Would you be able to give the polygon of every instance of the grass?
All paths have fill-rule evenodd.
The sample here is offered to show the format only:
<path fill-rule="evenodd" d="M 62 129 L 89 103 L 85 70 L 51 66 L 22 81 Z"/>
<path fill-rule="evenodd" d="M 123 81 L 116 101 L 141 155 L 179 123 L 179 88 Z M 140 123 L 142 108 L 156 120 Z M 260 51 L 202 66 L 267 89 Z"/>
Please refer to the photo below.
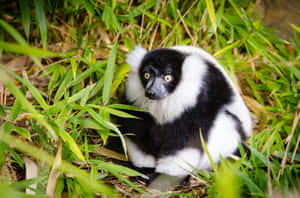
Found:
<path fill-rule="evenodd" d="M 172 191 L 171 195 L 176 197 L 268 197 L 286 195 L 293 196 L 300 186 L 299 123 L 300 93 L 300 41 L 296 34 L 292 43 L 275 36 L 270 29 L 264 27 L 258 16 L 253 11 L 256 5 L 251 1 L 222 0 L 190 1 L 163 0 L 159 1 L 150 0 L 143 3 L 129 1 L 97 1 L 93 0 L 75 1 L 66 0 L 62 1 L 21 0 L 16 2 L 4 1 L 1 11 L 0 27 L 0 52 L 1 56 L 0 77 L 0 119 L 1 131 L 0 154 L 0 197 L 29 197 L 25 192 L 33 184 L 37 184 L 37 188 L 32 190 L 37 194 L 30 197 L 62 197 L 66 193 L 71 197 L 121 197 L 132 196 L 136 193 L 144 193 L 145 188 L 130 181 L 128 177 L 140 173 L 117 164 L 113 159 L 124 159 L 124 156 L 103 148 L 112 136 L 119 136 L 123 143 L 120 147 L 126 148 L 123 136 L 110 116 L 131 117 L 121 110 L 136 108 L 122 105 L 119 100 L 124 91 L 124 80 L 129 69 L 128 65 L 124 63 L 126 53 L 137 44 L 141 44 L 148 49 L 178 45 L 192 45 L 201 47 L 215 56 L 223 66 L 239 89 L 252 113 L 255 124 L 253 135 L 247 143 L 253 152 L 249 160 L 245 156 L 235 160 L 224 160 L 217 166 L 218 172 L 203 172 L 199 170 L 194 185 Z M 27 178 L 24 171 L 31 168 L 24 160 L 25 155 L 34 159 L 40 170 L 36 178 Z M 293 29 L 299 32 L 300 28 L 292 24 Z"/>

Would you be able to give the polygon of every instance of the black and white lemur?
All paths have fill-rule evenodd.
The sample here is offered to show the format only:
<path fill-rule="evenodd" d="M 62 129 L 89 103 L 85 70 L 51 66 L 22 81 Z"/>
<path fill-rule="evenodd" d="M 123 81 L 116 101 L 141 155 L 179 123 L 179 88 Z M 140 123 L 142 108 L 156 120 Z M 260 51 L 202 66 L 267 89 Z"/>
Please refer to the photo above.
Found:
<path fill-rule="evenodd" d="M 144 168 L 152 168 L 156 175 L 160 173 L 185 178 L 194 168 L 205 170 L 210 168 L 211 164 L 201 144 L 200 135 L 201 131 L 210 155 L 215 163 L 219 161 L 221 155 L 224 159 L 238 150 L 238 143 L 249 137 L 252 129 L 250 114 L 238 91 L 220 64 L 209 54 L 202 49 L 190 46 L 179 46 L 155 49 L 148 52 L 140 46 L 136 46 L 127 56 L 126 62 L 130 65 L 130 72 L 126 84 L 126 99 L 128 103 L 140 107 L 148 112 L 129 112 L 141 119 L 126 119 L 121 121 L 120 128 L 123 133 L 134 134 L 126 137 L 126 143 L 130 160 L 135 167 Z"/>

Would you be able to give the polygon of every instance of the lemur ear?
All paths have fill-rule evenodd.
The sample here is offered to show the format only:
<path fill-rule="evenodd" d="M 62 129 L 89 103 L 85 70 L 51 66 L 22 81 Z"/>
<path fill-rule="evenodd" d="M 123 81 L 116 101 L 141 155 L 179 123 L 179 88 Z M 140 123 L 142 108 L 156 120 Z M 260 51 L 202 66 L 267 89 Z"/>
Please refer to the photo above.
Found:
<path fill-rule="evenodd" d="M 126 61 L 129 64 L 131 71 L 137 72 L 138 69 L 140 65 L 142 60 L 147 52 L 141 45 L 137 45 L 139 46 L 135 46 L 135 47 L 131 52 L 127 54 Z"/>

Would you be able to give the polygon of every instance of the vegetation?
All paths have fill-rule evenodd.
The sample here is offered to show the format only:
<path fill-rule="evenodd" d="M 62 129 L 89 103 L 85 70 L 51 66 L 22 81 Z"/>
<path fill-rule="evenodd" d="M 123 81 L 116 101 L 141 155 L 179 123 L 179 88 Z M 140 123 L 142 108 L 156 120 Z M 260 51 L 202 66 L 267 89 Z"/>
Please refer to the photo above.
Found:
<path fill-rule="evenodd" d="M 264 26 L 255 12 L 255 5 L 252 1 L 222 0 L 179 1 L 153 0 L 138 3 L 130 0 L 108 1 L 84 0 L 63 0 L 59 1 L 25 0 L 13 1 L 5 0 L 1 2 L 0 35 L 0 51 L 1 55 L 0 76 L 0 124 L 1 128 L 0 155 L 0 197 L 62 197 L 66 194 L 70 197 L 130 197 L 137 193 L 145 193 L 145 187 L 130 181 L 127 177 L 140 174 L 119 164 L 114 159 L 124 160 L 125 156 L 114 152 L 104 147 L 112 136 L 120 136 L 122 146 L 126 150 L 124 139 L 110 116 L 131 117 L 121 110 L 135 108 L 120 104 L 119 98 L 124 92 L 124 80 L 129 68 L 124 59 L 127 52 L 137 44 L 141 44 L 148 49 L 181 44 L 199 46 L 214 55 L 224 67 L 239 89 L 246 103 L 252 112 L 255 125 L 251 139 L 247 143 L 253 152 L 249 160 L 244 156 L 239 159 L 222 161 L 215 170 L 206 173 L 199 171 L 189 186 L 172 191 L 169 195 L 185 197 L 269 197 L 289 194 L 293 197 L 300 186 L 299 124 L 300 114 L 300 41 L 296 34 L 293 43 L 280 39 Z M 39 168 L 38 175 L 31 178 L 25 177 L 25 170 L 33 169 L 35 165 Z M 25 194 L 25 188 L 34 191 L 35 195 Z M 294 30 L 300 32 L 300 27 L 293 25 Z M 31 184 L 37 184 L 35 189 Z"/>

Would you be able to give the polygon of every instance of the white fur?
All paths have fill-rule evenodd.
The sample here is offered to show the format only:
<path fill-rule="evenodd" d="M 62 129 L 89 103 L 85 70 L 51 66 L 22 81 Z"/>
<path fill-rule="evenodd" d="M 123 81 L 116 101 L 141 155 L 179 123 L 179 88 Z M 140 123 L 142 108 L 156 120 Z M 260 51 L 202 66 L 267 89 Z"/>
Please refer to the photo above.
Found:
<path fill-rule="evenodd" d="M 174 155 L 168 156 L 158 159 L 156 169 L 155 171 L 161 173 L 167 174 L 173 176 L 183 176 L 187 175 L 191 172 L 193 171 L 193 167 L 197 167 L 200 161 L 201 154 L 199 150 L 200 149 L 192 148 L 186 148 L 182 150 L 181 150 Z"/>
<path fill-rule="evenodd" d="M 147 52 L 144 48 L 139 45 L 138 46 L 134 46 L 136 47 L 128 54 L 126 58 L 126 62 L 130 65 L 130 68 L 132 72 L 137 72 L 141 62 Z"/>
<path fill-rule="evenodd" d="M 236 123 L 231 116 L 225 113 L 226 110 L 237 116 L 240 120 L 247 137 L 250 135 L 252 128 L 250 114 L 238 91 L 229 77 L 221 65 L 209 54 L 202 49 L 189 46 L 176 46 L 171 48 L 183 53 L 188 54 L 183 64 L 182 71 L 182 78 L 180 83 L 174 92 L 170 95 L 160 100 L 150 100 L 145 96 L 145 92 L 138 75 L 138 69 L 146 51 L 139 47 L 135 48 L 127 57 L 127 63 L 132 67 L 126 85 L 126 95 L 128 100 L 140 107 L 147 110 L 161 123 L 171 122 L 182 114 L 186 109 L 195 105 L 199 94 L 203 85 L 203 78 L 206 74 L 208 65 L 204 63 L 206 60 L 212 62 L 216 67 L 222 73 L 232 89 L 234 94 L 231 103 L 224 106 L 219 112 L 209 132 L 209 136 L 206 143 L 209 153 L 216 164 L 220 159 L 221 154 L 225 159 L 238 148 L 238 142 L 242 140 L 236 128 Z M 199 150 L 195 148 L 185 148 L 179 151 L 175 154 L 164 157 L 157 160 L 152 156 L 146 154 L 138 149 L 134 143 L 127 141 L 129 155 L 135 166 L 142 167 L 156 167 L 156 172 L 164 173 L 170 175 L 182 176 L 193 170 L 192 167 L 195 167 L 201 170 L 205 170 L 211 167 L 210 161 L 205 153 L 201 154 Z"/>
<path fill-rule="evenodd" d="M 137 71 L 130 72 L 127 82 L 126 91 L 127 100 L 128 98 L 133 104 L 149 111 L 161 124 L 173 121 L 175 119 L 181 115 L 187 108 L 192 107 L 196 104 L 197 100 L 200 90 L 203 85 L 203 78 L 207 70 L 207 66 L 199 56 L 200 55 L 195 54 L 187 57 L 184 61 L 182 69 L 182 78 L 180 83 L 174 92 L 166 97 L 160 100 L 151 100 L 145 96 L 145 91 L 141 83 Z M 130 53 L 136 53 L 134 50 L 133 52 Z"/>
<path fill-rule="evenodd" d="M 206 145 L 209 153 L 212 158 L 212 159 L 216 164 L 220 159 L 220 154 L 224 158 L 228 157 L 231 154 L 238 148 L 238 142 L 241 141 L 240 136 L 237 130 L 236 129 L 236 124 L 232 117 L 227 114 L 226 114 L 223 109 L 218 115 L 210 131 L 210 133 Z M 204 151 L 204 155 L 202 158 L 200 163 L 197 167 L 201 170 L 206 170 L 210 168 L 211 164 L 208 157 Z"/>
<path fill-rule="evenodd" d="M 132 163 L 137 167 L 154 168 L 156 164 L 155 159 L 154 157 L 150 155 L 145 153 L 137 147 L 137 145 L 132 142 L 129 138 L 125 138 L 128 151 L 129 157 Z"/>
<path fill-rule="evenodd" d="M 252 122 L 250 117 L 250 113 L 239 93 L 232 81 L 229 77 L 224 69 L 217 61 L 214 57 L 205 51 L 203 49 L 191 46 L 175 46 L 171 48 L 179 51 L 183 53 L 193 54 L 197 54 L 201 56 L 202 58 L 207 60 L 213 63 L 219 71 L 221 71 L 227 81 L 231 87 L 234 92 L 233 100 L 226 108 L 233 114 L 237 116 L 240 120 L 245 131 L 247 137 L 249 137 L 251 133 L 252 129 Z"/>

